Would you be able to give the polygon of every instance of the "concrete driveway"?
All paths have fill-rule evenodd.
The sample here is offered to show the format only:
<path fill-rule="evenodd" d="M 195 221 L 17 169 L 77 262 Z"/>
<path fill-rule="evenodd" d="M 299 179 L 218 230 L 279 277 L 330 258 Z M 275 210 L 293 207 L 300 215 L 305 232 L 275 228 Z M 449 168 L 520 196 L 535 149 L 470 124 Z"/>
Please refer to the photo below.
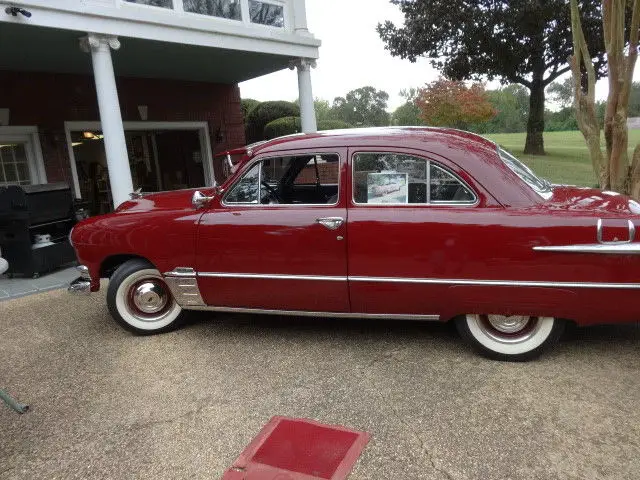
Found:
<path fill-rule="evenodd" d="M 79 298 L 57 291 L 0 303 L 0 378 L 3 385 L 33 409 L 21 416 L 0 405 L 0 478 L 15 479 L 162 478 L 217 479 L 272 415 L 300 416 L 368 431 L 373 437 L 349 479 L 637 479 L 640 471 L 640 335 L 636 326 L 592 328 L 580 331 L 537 362 L 522 364 L 497 363 L 474 356 L 447 325 L 220 315 L 194 315 L 194 322 L 180 331 L 156 337 L 136 337 L 118 328 L 108 315 L 102 294 Z"/>

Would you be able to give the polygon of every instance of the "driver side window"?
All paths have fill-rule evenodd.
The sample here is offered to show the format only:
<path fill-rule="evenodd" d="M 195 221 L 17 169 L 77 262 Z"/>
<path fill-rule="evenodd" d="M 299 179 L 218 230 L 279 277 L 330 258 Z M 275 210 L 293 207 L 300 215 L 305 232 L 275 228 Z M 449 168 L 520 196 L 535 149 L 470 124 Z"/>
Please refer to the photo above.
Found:
<path fill-rule="evenodd" d="M 246 204 L 258 204 L 260 199 L 261 163 L 258 163 L 251 168 L 235 185 L 225 198 L 225 203 Z"/>
<path fill-rule="evenodd" d="M 294 205 L 298 204 L 311 205 L 337 205 L 339 190 L 339 156 L 335 154 L 309 154 L 304 155 L 267 158 L 258 162 L 235 183 L 223 200 L 225 204 L 263 204 Z"/>

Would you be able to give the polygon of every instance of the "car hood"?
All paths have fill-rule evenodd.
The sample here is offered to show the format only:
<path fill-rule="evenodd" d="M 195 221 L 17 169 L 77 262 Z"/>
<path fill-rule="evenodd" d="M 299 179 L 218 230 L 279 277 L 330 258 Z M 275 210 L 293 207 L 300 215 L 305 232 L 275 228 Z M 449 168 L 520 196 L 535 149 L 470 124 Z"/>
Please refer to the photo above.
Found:
<path fill-rule="evenodd" d="M 116 209 L 116 213 L 127 213 L 166 210 L 173 210 L 194 209 L 191 202 L 194 192 L 199 190 L 206 195 L 212 195 L 213 188 L 197 189 L 191 189 L 145 194 L 140 198 L 136 198 L 125 202 Z"/>
<path fill-rule="evenodd" d="M 636 215 L 640 214 L 640 204 L 627 196 L 614 192 L 604 191 L 594 188 L 590 188 L 570 186 L 554 186 L 552 197 L 541 205 L 544 208 L 554 210 L 587 211 L 626 215 Z"/>

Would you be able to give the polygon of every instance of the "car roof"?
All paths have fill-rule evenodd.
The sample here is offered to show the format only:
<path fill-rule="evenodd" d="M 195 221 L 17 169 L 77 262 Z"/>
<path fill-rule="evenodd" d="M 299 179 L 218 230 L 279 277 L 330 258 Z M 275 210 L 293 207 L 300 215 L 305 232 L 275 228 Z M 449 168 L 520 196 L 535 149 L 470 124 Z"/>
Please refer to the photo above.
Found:
<path fill-rule="evenodd" d="M 251 156 L 274 150 L 294 150 L 300 148 L 321 148 L 325 147 L 374 144 L 381 145 L 387 144 L 394 145 L 401 143 L 408 147 L 424 148 L 424 142 L 443 143 L 450 144 L 453 140 L 457 144 L 473 144 L 477 147 L 482 146 L 493 150 L 497 149 L 495 143 L 477 134 L 449 128 L 425 127 L 373 127 L 323 131 L 312 133 L 302 133 L 290 135 L 249 145 L 244 150 Z"/>

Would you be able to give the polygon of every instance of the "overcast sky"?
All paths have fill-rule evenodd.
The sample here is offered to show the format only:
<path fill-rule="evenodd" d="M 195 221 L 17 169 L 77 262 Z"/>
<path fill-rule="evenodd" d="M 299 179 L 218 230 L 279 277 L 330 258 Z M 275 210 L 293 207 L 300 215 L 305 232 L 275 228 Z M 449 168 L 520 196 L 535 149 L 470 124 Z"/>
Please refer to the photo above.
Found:
<path fill-rule="evenodd" d="M 309 30 L 322 41 L 317 68 L 312 71 L 314 97 L 332 101 L 336 97 L 345 95 L 348 91 L 367 85 L 386 91 L 390 95 L 389 106 L 390 112 L 404 102 L 399 95 L 401 89 L 421 86 L 436 79 L 439 73 L 430 66 L 428 61 L 423 59 L 415 63 L 392 57 L 386 50 L 376 31 L 377 23 L 390 20 L 397 24 L 404 20 L 399 9 L 387 0 L 306 0 Z M 240 84 L 242 98 L 254 98 L 261 101 L 272 100 L 295 100 L 298 94 L 296 71 L 285 70 Z M 601 80 L 598 85 L 598 97 L 605 98 L 607 93 L 607 83 Z M 499 84 L 494 82 L 488 88 L 496 88 Z"/>

